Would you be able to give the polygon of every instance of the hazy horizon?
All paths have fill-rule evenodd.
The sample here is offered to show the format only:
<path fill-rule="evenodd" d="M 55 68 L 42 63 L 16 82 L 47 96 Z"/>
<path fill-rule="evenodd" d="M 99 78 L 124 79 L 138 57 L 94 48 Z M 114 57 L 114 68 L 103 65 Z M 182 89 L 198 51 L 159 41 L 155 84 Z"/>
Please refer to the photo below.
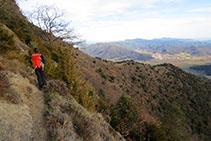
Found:
<path fill-rule="evenodd" d="M 164 39 L 184 39 L 189 40 L 200 41 L 204 42 L 202 41 L 211 41 L 211 38 L 196 39 L 186 38 L 176 38 L 166 37 L 162 37 L 160 38 L 154 38 L 150 39 L 138 38 L 129 39 L 119 40 L 111 41 L 113 40 L 109 41 L 86 41 L 87 45 L 88 44 L 103 43 L 116 42 L 128 40 L 141 39 L 145 40 L 149 40 Z"/>

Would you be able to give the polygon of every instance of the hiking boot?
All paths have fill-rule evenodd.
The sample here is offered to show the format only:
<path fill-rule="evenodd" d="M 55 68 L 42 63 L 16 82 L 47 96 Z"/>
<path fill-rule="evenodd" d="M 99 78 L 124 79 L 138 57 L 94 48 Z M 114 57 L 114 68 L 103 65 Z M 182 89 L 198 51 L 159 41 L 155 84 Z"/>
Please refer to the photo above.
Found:
<path fill-rule="evenodd" d="M 46 92 L 48 92 L 48 88 L 47 85 L 44 85 L 43 87 L 43 91 Z"/>
<path fill-rule="evenodd" d="M 39 90 L 42 90 L 43 86 L 39 86 Z"/>

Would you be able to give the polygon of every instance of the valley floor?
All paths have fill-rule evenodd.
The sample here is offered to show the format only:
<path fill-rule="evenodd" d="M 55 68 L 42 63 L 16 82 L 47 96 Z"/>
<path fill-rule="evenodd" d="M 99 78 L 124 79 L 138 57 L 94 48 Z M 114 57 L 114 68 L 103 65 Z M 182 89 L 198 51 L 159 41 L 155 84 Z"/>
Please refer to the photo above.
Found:
<path fill-rule="evenodd" d="M 200 57 L 189 59 L 191 58 L 185 59 L 180 59 L 176 58 L 178 59 L 171 58 L 167 59 L 168 58 L 164 59 L 154 59 L 149 61 L 143 62 L 144 61 L 139 61 L 137 62 L 150 64 L 152 65 L 156 65 L 166 63 L 174 64 L 173 65 L 178 67 L 186 71 L 187 72 L 191 73 L 198 76 L 202 76 L 206 77 L 210 79 L 211 77 L 206 75 L 206 74 L 202 72 L 204 71 L 195 71 L 191 69 L 190 68 L 190 67 L 195 66 L 203 65 L 207 65 L 211 64 L 211 56 L 207 57 Z"/>

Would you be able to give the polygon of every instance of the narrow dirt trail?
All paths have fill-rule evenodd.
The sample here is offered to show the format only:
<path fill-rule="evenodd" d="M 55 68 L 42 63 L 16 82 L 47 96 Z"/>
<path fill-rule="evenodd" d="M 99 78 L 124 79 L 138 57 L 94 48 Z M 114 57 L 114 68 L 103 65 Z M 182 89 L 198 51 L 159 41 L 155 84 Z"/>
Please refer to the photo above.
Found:
<path fill-rule="evenodd" d="M 33 123 L 32 134 L 32 140 L 36 141 L 40 140 L 38 141 L 47 141 L 48 139 L 48 138 L 45 122 L 44 112 L 45 112 L 44 95 L 44 93 L 39 91 L 39 92 L 36 93 L 32 95 L 31 100 L 32 100 L 30 104 L 29 102 L 30 111 L 32 116 Z"/>
<path fill-rule="evenodd" d="M 26 76 L 25 79 L 22 75 L 13 73 L 8 71 L 4 71 L 3 74 L 8 80 L 9 84 L 11 84 L 8 89 L 11 89 L 11 93 L 12 93 L 18 97 L 19 97 L 19 102 L 16 104 L 10 104 L 20 109 L 19 107 L 25 107 L 29 110 L 22 111 L 25 112 L 23 113 L 29 115 L 31 119 L 32 125 L 27 131 L 29 136 L 27 140 L 38 141 L 47 141 L 48 139 L 48 134 L 46 125 L 45 120 L 45 115 L 44 117 L 45 110 L 44 93 L 38 89 L 35 85 L 34 86 Z M 23 130 L 24 129 L 24 125 L 30 124 L 28 123 L 24 123 L 28 121 L 21 121 L 20 125 L 23 126 Z M 15 119 L 17 119 L 22 118 L 17 116 L 17 114 L 13 114 Z M 6 113 L 6 115 L 9 114 L 10 113 Z M 34 80 L 37 80 L 34 78 L 33 76 Z"/>

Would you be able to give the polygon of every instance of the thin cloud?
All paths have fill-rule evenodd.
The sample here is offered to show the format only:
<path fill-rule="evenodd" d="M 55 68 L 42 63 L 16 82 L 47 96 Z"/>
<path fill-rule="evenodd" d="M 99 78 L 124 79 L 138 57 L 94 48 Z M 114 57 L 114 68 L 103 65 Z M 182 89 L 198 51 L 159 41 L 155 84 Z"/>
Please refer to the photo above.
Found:
<path fill-rule="evenodd" d="M 211 33 L 211 29 L 208 27 L 210 27 L 211 19 L 209 19 L 205 17 L 191 17 L 189 18 L 151 18 L 134 21 L 119 21 L 91 22 L 86 24 L 88 25 L 84 28 L 79 29 L 83 33 L 89 33 L 89 36 L 86 38 L 93 41 L 99 40 L 102 41 L 114 41 L 127 39 L 132 38 L 143 38 L 148 39 L 165 37 L 186 38 L 194 38 L 209 37 Z"/>
<path fill-rule="evenodd" d="M 112 0 L 67 0 L 44 0 L 34 0 L 32 1 L 23 1 L 19 2 L 20 7 L 25 11 L 29 10 L 40 5 L 54 5 L 61 9 L 63 9 L 66 11 L 67 15 L 66 19 L 71 20 L 73 25 L 80 34 L 89 41 L 109 41 L 122 40 L 130 38 L 147 38 L 147 39 L 164 37 L 193 38 L 205 38 L 210 37 L 211 33 L 210 24 L 211 24 L 211 20 L 208 18 L 211 11 L 211 8 L 198 8 L 188 11 L 184 4 L 189 1 L 183 0 L 120 0 L 116 1 Z M 162 8 L 166 6 L 170 6 L 163 9 Z M 195 12 L 198 12 L 195 16 Z M 206 12 L 206 15 L 203 13 Z"/>
<path fill-rule="evenodd" d="M 191 12 L 209 12 L 210 14 L 211 10 L 211 7 L 207 8 L 203 8 L 193 9 L 189 11 Z"/>
<path fill-rule="evenodd" d="M 38 0 L 34 0 L 32 1 L 24 1 L 20 1 L 19 3 L 22 9 L 26 9 L 29 10 L 33 7 L 31 6 L 46 5 L 54 5 L 58 6 L 58 7 L 66 10 L 73 19 L 73 20 L 78 21 L 84 21 L 91 20 L 91 19 L 114 15 L 128 12 L 127 9 L 136 6 L 140 7 L 140 9 L 146 8 L 150 8 L 155 7 L 156 3 L 163 2 L 174 2 L 179 0 L 120 0 L 116 1 L 110 0 L 88 0 L 90 1 L 82 0 L 76 0 L 78 1 L 72 0 L 59 0 L 61 1 L 55 0 L 44 0 L 46 1 Z"/>

